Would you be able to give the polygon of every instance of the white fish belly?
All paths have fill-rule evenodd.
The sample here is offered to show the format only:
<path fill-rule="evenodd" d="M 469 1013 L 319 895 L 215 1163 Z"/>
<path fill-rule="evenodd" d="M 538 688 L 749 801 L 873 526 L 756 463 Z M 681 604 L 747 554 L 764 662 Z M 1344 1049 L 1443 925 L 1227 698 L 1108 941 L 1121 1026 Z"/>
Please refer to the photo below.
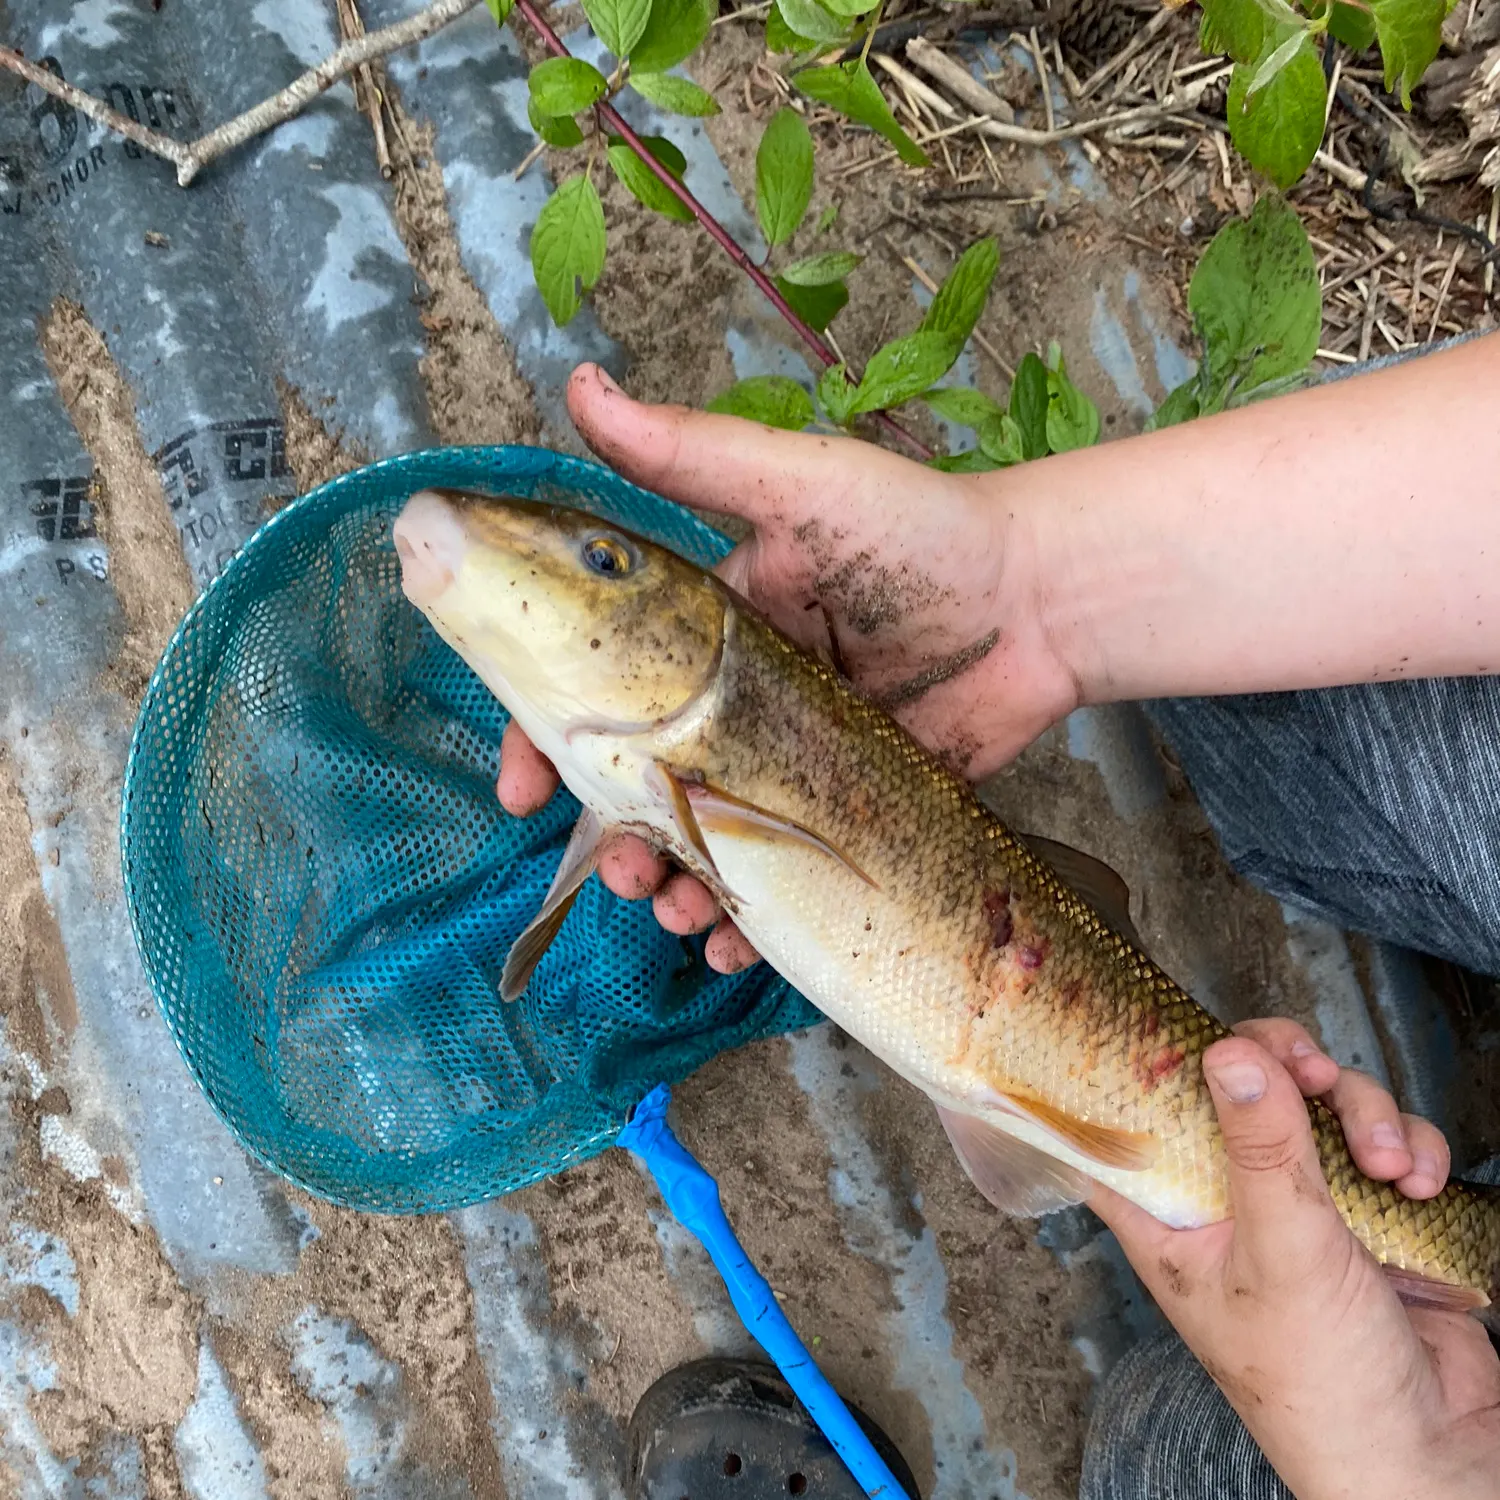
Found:
<path fill-rule="evenodd" d="M 994 1081 L 979 1077 L 970 1063 L 959 1063 L 967 1030 L 964 1000 L 974 982 L 960 960 L 929 951 L 898 904 L 819 851 L 804 846 L 709 833 L 705 840 L 725 885 L 737 900 L 737 925 L 777 972 L 873 1054 L 943 1107 L 971 1115 L 1108 1186 L 1173 1227 L 1193 1227 L 1206 1221 L 1203 1208 L 1174 1160 L 1141 1172 L 1103 1166 L 1075 1150 L 1040 1124 L 994 1107 Z"/>

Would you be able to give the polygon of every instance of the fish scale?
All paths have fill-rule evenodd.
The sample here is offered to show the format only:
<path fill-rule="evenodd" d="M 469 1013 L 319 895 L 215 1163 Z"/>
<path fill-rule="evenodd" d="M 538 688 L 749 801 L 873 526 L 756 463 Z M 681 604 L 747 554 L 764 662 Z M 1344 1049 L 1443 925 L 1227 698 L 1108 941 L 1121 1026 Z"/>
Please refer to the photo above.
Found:
<path fill-rule="evenodd" d="M 1177 1228 L 1209 1224 L 1232 1213 L 1227 1157 L 1201 1064 L 1205 1050 L 1229 1033 L 1135 945 L 1119 879 L 1079 854 L 1009 831 L 962 781 L 832 669 L 799 648 L 717 580 L 663 549 L 564 508 L 428 492 L 413 499 L 396 530 L 408 594 L 501 699 L 588 809 L 544 909 L 515 949 L 527 960 L 512 978 L 521 986 L 591 867 L 598 839 L 610 825 L 634 827 L 712 885 L 760 954 L 828 1016 L 934 1101 L 970 1175 L 998 1205 L 1034 1213 L 1082 1199 L 1097 1180 Z M 1321 1169 L 1342 1218 L 1412 1301 L 1480 1307 L 1492 1296 L 1500 1263 L 1500 1193 L 1455 1182 L 1431 1200 L 1412 1200 L 1358 1171 L 1337 1120 L 1320 1101 L 1308 1103 Z M 612 557 L 605 579 L 588 573 L 589 556 Z"/>

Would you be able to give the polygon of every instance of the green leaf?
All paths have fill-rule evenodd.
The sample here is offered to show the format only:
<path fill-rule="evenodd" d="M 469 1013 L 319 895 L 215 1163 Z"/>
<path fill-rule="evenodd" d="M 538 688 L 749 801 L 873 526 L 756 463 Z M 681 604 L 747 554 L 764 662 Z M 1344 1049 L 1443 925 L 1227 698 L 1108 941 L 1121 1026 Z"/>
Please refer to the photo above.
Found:
<path fill-rule="evenodd" d="M 854 19 L 864 15 L 875 9 L 878 0 L 821 0 L 827 9 L 837 15 Z"/>
<path fill-rule="evenodd" d="M 850 409 L 855 414 L 896 407 L 925 391 L 949 369 L 957 358 L 962 346 L 950 333 L 922 330 L 892 341 L 878 349 L 868 363 Z"/>
<path fill-rule="evenodd" d="M 564 180 L 543 206 L 532 233 L 530 245 L 532 264 L 537 286 L 556 324 L 563 325 L 570 321 L 581 305 L 581 290 L 586 291 L 596 283 L 605 264 L 606 240 L 602 204 L 588 176 L 578 173 Z"/>
<path fill-rule="evenodd" d="M 1228 94 L 1227 114 L 1232 142 L 1251 164 L 1284 189 L 1299 179 L 1311 162 L 1323 138 L 1326 107 L 1326 83 L 1315 45 L 1304 32 L 1298 39 L 1299 44 L 1265 88 L 1251 94 L 1249 87 L 1255 76 L 1267 66 L 1286 40 L 1286 33 L 1269 33 L 1261 56 L 1253 67 L 1237 62 L 1232 74 Z"/>
<path fill-rule="evenodd" d="M 1219 231 L 1201 259 L 1189 286 L 1189 309 L 1204 346 L 1204 372 L 1199 404 L 1204 412 L 1218 411 L 1233 388 L 1249 389 L 1304 368 L 1314 355 L 1321 329 L 1321 297 L 1314 254 L 1298 215 L 1280 199 L 1269 195 L 1258 202 L 1249 220 L 1234 220 Z"/>
<path fill-rule="evenodd" d="M 761 138 L 756 157 L 756 207 L 761 226 L 769 245 L 773 247 L 791 239 L 808 209 L 813 187 L 813 142 L 807 126 L 795 109 L 785 106 L 773 116 Z"/>
<path fill-rule="evenodd" d="M 814 421 L 815 413 L 812 399 L 801 385 L 787 377 L 770 375 L 751 377 L 740 381 L 707 404 L 706 411 L 734 415 L 786 430 L 799 431 Z"/>
<path fill-rule="evenodd" d="M 849 383 L 845 364 L 841 362 L 826 369 L 819 380 L 817 390 L 818 400 L 834 425 L 844 426 L 848 423 L 856 389 Z"/>
<path fill-rule="evenodd" d="M 487 8 L 498 25 L 503 25 L 513 7 L 514 0 L 486 0 Z"/>
<path fill-rule="evenodd" d="M 691 117 L 710 117 L 720 113 L 720 107 L 709 93 L 690 80 L 666 73 L 640 73 L 632 71 L 629 81 L 632 88 L 653 104 L 674 114 Z"/>
<path fill-rule="evenodd" d="M 967 474 L 992 471 L 1003 466 L 984 453 L 982 449 L 976 449 L 957 454 L 937 457 L 929 461 L 929 466 L 943 472 Z"/>
<path fill-rule="evenodd" d="M 1290 28 L 1287 36 L 1256 63 L 1254 72 L 1246 88 L 1247 96 L 1255 94 L 1272 82 L 1276 77 L 1290 62 L 1308 35 L 1307 28 Z"/>
<path fill-rule="evenodd" d="M 778 5 L 774 4 L 767 16 L 765 30 L 765 44 L 768 51 L 774 53 L 812 52 L 818 44 L 811 39 L 800 36 L 787 25 Z"/>
<path fill-rule="evenodd" d="M 1007 467 L 1024 461 L 1027 456 L 1026 443 L 1019 424 L 1009 413 L 1002 411 L 981 425 L 978 431 L 980 449 L 996 466 Z"/>
<path fill-rule="evenodd" d="M 528 117 L 533 128 L 546 144 L 560 148 L 569 148 L 579 146 L 584 138 L 580 127 L 571 116 L 549 117 L 539 113 L 534 98 L 528 98 Z"/>
<path fill-rule="evenodd" d="M 821 213 L 813 231 L 814 236 L 820 236 L 829 230 L 838 220 L 841 204 L 836 202 L 828 205 Z"/>
<path fill-rule="evenodd" d="M 1366 51 L 1374 44 L 1376 37 L 1376 24 L 1374 14 L 1349 4 L 1333 3 L 1328 20 L 1328 30 L 1336 39 L 1358 54 Z"/>
<path fill-rule="evenodd" d="M 978 241 L 963 252 L 936 294 L 920 326 L 924 329 L 948 333 L 958 340 L 960 347 L 967 342 L 982 312 L 999 264 L 999 249 L 996 239 L 987 238 Z"/>
<path fill-rule="evenodd" d="M 597 69 L 582 59 L 554 57 L 545 60 L 532 69 L 529 78 L 530 98 L 540 115 L 550 117 L 566 117 L 588 108 L 605 94 L 608 87 L 607 81 Z"/>
<path fill-rule="evenodd" d="M 862 257 L 854 252 L 824 252 L 797 261 L 783 270 L 780 276 L 783 280 L 801 286 L 820 286 L 843 280 L 849 274 L 861 263 Z"/>
<path fill-rule="evenodd" d="M 611 135 L 607 153 L 609 162 L 617 177 L 642 204 L 665 217 L 684 223 L 693 222 L 693 213 L 665 185 L 620 137 Z M 686 162 L 681 152 L 671 141 L 659 136 L 648 136 L 641 139 L 656 160 L 680 181 L 685 170 Z"/>
<path fill-rule="evenodd" d="M 632 68 L 649 73 L 662 73 L 677 65 L 697 49 L 709 32 L 717 7 L 717 0 L 653 0 L 650 16 L 644 31 L 629 54 Z"/>
<path fill-rule="evenodd" d="M 938 415 L 949 421 L 965 427 L 977 429 L 986 422 L 1002 414 L 1003 410 L 993 399 L 972 388 L 951 386 L 927 391 L 922 398 Z"/>
<path fill-rule="evenodd" d="M 1149 432 L 1176 425 L 1195 418 L 1200 414 L 1200 403 L 1196 378 L 1191 378 L 1171 392 L 1146 422 L 1144 430 Z"/>
<path fill-rule="evenodd" d="M 1256 0 L 1203 0 L 1203 13 L 1200 29 L 1200 47 L 1207 54 L 1224 54 L 1241 63 L 1250 64 L 1260 55 L 1268 25 L 1266 16 Z"/>
<path fill-rule="evenodd" d="M 1019 429 L 1023 455 L 1027 460 L 1043 457 L 1047 452 L 1047 417 L 1049 404 L 1048 371 L 1040 358 L 1033 352 L 1027 352 L 1018 366 L 1009 397 L 1009 414 Z"/>
<path fill-rule="evenodd" d="M 651 13 L 651 0 L 582 0 L 583 11 L 595 33 L 606 48 L 617 57 L 626 57 L 643 34 Z"/>
<path fill-rule="evenodd" d="M 1056 351 L 1055 358 L 1049 360 L 1048 380 L 1049 403 L 1046 421 L 1047 444 L 1052 453 L 1061 453 L 1093 445 L 1098 441 L 1101 428 L 1099 412 L 1092 400 L 1075 386 L 1068 377 L 1060 349 Z"/>
<path fill-rule="evenodd" d="M 848 21 L 832 14 L 819 0 L 775 0 L 774 12 L 779 13 L 788 31 L 798 38 L 804 39 L 807 45 L 791 49 L 777 48 L 774 50 L 808 50 L 812 44 L 841 41 L 849 35 L 851 28 Z M 770 44 L 768 19 L 768 46 Z"/>
<path fill-rule="evenodd" d="M 897 124 L 890 109 L 863 60 L 855 59 L 848 62 L 802 69 L 791 80 L 798 89 L 809 97 L 831 106 L 858 123 L 866 125 L 895 146 L 902 161 L 914 166 L 928 165 L 928 158 Z"/>
<path fill-rule="evenodd" d="M 841 281 L 811 286 L 795 284 L 781 275 L 774 279 L 778 289 L 798 316 L 819 332 L 824 331 L 849 300 L 849 293 L 846 285 Z"/>
<path fill-rule="evenodd" d="M 1441 42 L 1441 29 L 1448 7 L 1444 0 L 1371 0 L 1376 33 L 1382 56 L 1386 90 L 1394 91 L 1398 83 L 1403 105 L 1408 111 L 1411 107 L 1411 91 L 1436 56 Z"/>

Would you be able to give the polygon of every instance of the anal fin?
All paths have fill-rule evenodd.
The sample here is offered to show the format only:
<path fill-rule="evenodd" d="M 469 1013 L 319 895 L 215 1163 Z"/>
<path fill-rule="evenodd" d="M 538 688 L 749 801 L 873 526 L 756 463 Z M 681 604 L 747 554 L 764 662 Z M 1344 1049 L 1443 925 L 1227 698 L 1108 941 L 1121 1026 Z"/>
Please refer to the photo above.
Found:
<path fill-rule="evenodd" d="M 1462 1313 L 1476 1312 L 1491 1305 L 1489 1297 L 1478 1289 L 1441 1282 L 1414 1272 L 1383 1264 L 1382 1270 L 1400 1300 L 1407 1306 Z"/>
<path fill-rule="evenodd" d="M 553 881 L 539 910 L 511 947 L 502 972 L 500 995 L 505 1002 L 513 1001 L 523 994 L 537 965 L 559 932 L 583 884 L 596 867 L 598 848 L 605 829 L 592 809 L 585 808 L 574 827 Z"/>
<path fill-rule="evenodd" d="M 938 1115 L 963 1168 L 980 1193 L 1000 1211 L 1018 1217 L 1036 1217 L 1085 1201 L 1091 1187 L 1088 1177 L 975 1117 L 938 1106 Z"/>

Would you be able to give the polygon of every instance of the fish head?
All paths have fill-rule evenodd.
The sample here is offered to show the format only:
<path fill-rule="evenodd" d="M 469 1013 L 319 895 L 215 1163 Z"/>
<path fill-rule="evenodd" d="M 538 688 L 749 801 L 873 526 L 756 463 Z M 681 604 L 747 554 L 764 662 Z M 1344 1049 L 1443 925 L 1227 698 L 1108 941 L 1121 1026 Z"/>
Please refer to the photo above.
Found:
<path fill-rule="evenodd" d="M 648 730 L 681 713 L 697 701 L 718 675 L 729 596 L 714 577 L 668 550 L 585 512 L 535 501 L 432 488 L 415 493 L 407 502 L 393 528 L 404 593 L 536 740 L 569 742 L 576 731 L 624 735 Z"/>

